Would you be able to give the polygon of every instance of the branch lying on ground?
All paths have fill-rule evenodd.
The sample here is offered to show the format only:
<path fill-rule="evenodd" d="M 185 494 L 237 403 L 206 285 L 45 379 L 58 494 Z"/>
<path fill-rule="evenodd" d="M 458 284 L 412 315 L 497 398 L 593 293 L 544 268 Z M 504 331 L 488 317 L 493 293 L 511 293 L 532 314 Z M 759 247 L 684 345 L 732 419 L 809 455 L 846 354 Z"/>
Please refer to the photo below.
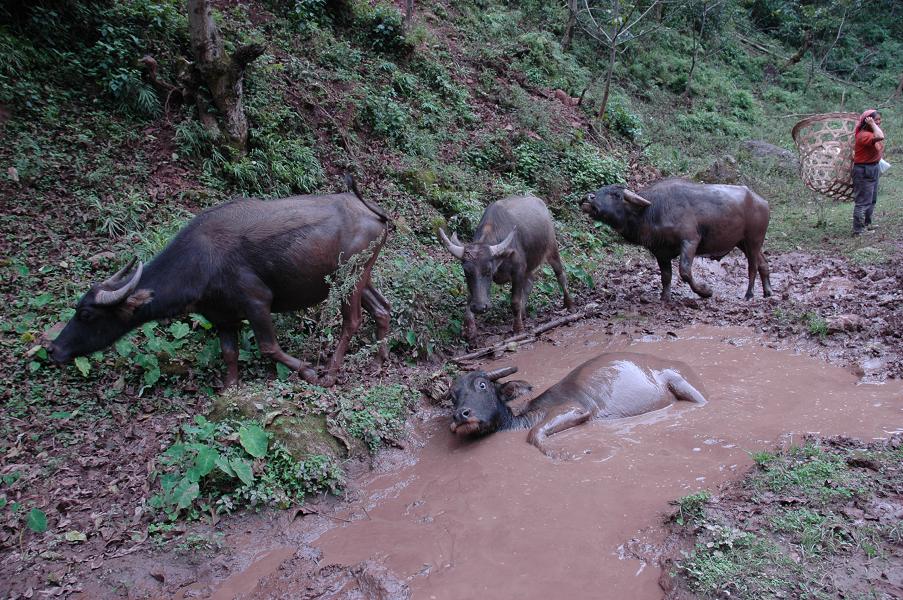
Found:
<path fill-rule="evenodd" d="M 515 335 L 493 345 L 484 347 L 472 352 L 452 358 L 453 362 L 461 363 L 504 351 L 508 345 L 512 343 L 536 341 L 539 335 L 552 329 L 583 319 L 592 317 L 599 313 L 600 306 L 596 303 L 590 303 L 582 310 L 547 322 L 534 328 L 530 331 Z"/>

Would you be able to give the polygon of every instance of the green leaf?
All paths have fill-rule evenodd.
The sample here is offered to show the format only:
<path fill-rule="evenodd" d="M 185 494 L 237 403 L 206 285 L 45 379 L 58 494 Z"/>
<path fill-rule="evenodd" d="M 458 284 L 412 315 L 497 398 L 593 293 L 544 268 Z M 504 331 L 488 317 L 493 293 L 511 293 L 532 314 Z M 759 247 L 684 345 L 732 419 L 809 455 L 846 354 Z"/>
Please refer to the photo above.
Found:
<path fill-rule="evenodd" d="M 28 367 L 30 373 L 34 373 L 39 370 L 40 370 L 41 366 L 42 366 L 40 362 L 36 361 L 33 361 L 29 362 Z"/>
<path fill-rule="evenodd" d="M 53 298 L 53 294 L 50 292 L 46 292 L 38 296 L 32 298 L 29 303 L 31 307 L 37 308 L 41 308 L 47 305 Z"/>
<path fill-rule="evenodd" d="M 192 503 L 200 494 L 198 483 L 185 477 L 179 483 L 173 491 L 173 499 L 179 509 L 183 509 L 189 507 Z"/>
<path fill-rule="evenodd" d="M 46 514 L 41 510 L 37 508 L 32 508 L 27 519 L 27 526 L 33 531 L 37 533 L 42 533 L 46 531 L 48 526 Z"/>
<path fill-rule="evenodd" d="M 87 358 L 82 356 L 74 359 L 74 363 L 76 367 L 82 375 L 83 377 L 87 377 L 90 372 L 91 368 L 90 362 Z"/>
<path fill-rule="evenodd" d="M 199 451 L 195 459 L 194 466 L 191 470 L 196 472 L 198 476 L 198 480 L 202 477 L 208 474 L 215 468 L 217 459 L 219 458 L 219 454 L 215 449 L 208 446 L 206 446 L 201 450 Z"/>
<path fill-rule="evenodd" d="M 179 473 L 167 473 L 161 477 L 160 483 L 162 488 L 166 494 L 170 494 L 174 489 L 181 479 Z"/>
<path fill-rule="evenodd" d="M 253 472 L 249 462 L 239 459 L 231 459 L 229 463 L 238 478 L 246 485 L 250 485 L 254 480 Z"/>
<path fill-rule="evenodd" d="M 210 330 L 213 326 L 211 322 L 201 315 L 196 313 L 191 313 L 192 320 L 205 330 Z"/>
<path fill-rule="evenodd" d="M 222 472 L 231 477 L 236 477 L 236 472 L 229 463 L 228 459 L 218 454 L 216 461 L 216 465 Z"/>
<path fill-rule="evenodd" d="M 416 333 L 412 330 L 408 330 L 406 333 L 405 338 L 409 346 L 416 347 Z"/>
<path fill-rule="evenodd" d="M 171 324 L 168 331 L 172 334 L 175 339 L 181 339 L 185 337 L 189 334 L 191 330 L 189 325 L 183 322 L 179 321 Z"/>
<path fill-rule="evenodd" d="M 276 363 L 277 378 L 282 381 L 286 380 L 290 377 L 293 372 L 290 368 L 281 363 Z"/>
<path fill-rule="evenodd" d="M 183 457 L 185 453 L 185 444 L 172 444 L 168 449 L 163 452 L 163 456 L 174 461 L 179 459 Z"/>
<path fill-rule="evenodd" d="M 266 455 L 268 444 L 268 435 L 258 424 L 252 424 L 248 425 L 243 425 L 239 430 L 239 437 L 242 447 L 251 455 L 257 458 L 261 458 Z"/>
<path fill-rule="evenodd" d="M 144 372 L 143 378 L 145 385 L 150 386 L 154 385 L 161 377 L 161 371 L 157 366 Z"/>

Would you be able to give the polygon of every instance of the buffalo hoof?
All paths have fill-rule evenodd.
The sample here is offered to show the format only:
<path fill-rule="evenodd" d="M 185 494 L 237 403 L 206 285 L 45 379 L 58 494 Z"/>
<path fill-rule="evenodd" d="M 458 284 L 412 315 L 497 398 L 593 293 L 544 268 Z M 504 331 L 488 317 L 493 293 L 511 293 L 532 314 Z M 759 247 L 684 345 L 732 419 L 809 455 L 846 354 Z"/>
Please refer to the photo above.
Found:
<path fill-rule="evenodd" d="M 703 298 L 710 298 L 713 294 L 712 289 L 707 286 L 703 286 L 699 285 L 697 290 L 695 290 L 698 295 Z"/>
<path fill-rule="evenodd" d="M 298 371 L 298 373 L 303 380 L 308 383 L 315 384 L 319 384 L 319 379 L 315 370 L 311 368 L 306 366 L 302 366 Z"/>
<path fill-rule="evenodd" d="M 326 388 L 334 386 L 336 383 L 337 379 L 335 375 L 327 374 L 321 378 L 317 381 L 313 382 L 322 387 L 326 387 Z"/>

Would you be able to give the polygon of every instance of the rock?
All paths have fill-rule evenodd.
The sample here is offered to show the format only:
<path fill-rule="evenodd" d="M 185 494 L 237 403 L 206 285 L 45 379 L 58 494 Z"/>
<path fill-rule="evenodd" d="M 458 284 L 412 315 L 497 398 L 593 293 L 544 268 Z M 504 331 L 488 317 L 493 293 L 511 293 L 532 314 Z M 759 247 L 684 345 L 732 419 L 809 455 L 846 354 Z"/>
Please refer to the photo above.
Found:
<path fill-rule="evenodd" d="M 742 148 L 750 153 L 750 155 L 756 158 L 765 158 L 777 160 L 785 162 L 794 169 L 798 169 L 798 158 L 795 152 L 786 149 L 767 142 L 763 140 L 748 140 L 742 143 Z"/>
<path fill-rule="evenodd" d="M 739 182 L 740 175 L 737 160 L 730 155 L 726 155 L 722 158 L 717 160 L 708 168 L 696 174 L 695 179 L 703 183 L 716 184 L 735 184 Z"/>
<path fill-rule="evenodd" d="M 831 334 L 850 331 L 857 331 L 863 328 L 865 321 L 861 316 L 853 314 L 842 314 L 826 318 L 827 329 L 827 333 Z"/>

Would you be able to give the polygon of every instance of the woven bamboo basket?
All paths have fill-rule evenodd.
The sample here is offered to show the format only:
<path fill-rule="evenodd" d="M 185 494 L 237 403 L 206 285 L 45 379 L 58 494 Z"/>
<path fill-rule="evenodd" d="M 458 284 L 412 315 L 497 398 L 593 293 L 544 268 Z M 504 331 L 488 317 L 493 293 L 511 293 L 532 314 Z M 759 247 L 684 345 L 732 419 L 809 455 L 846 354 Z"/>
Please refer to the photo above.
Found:
<path fill-rule="evenodd" d="M 797 123 L 793 128 L 791 133 L 800 155 L 800 175 L 806 186 L 818 193 L 839 201 L 852 201 L 854 197 L 852 173 L 854 142 L 853 132 L 859 115 L 855 113 L 845 113 L 837 112 L 810 116 Z"/>

